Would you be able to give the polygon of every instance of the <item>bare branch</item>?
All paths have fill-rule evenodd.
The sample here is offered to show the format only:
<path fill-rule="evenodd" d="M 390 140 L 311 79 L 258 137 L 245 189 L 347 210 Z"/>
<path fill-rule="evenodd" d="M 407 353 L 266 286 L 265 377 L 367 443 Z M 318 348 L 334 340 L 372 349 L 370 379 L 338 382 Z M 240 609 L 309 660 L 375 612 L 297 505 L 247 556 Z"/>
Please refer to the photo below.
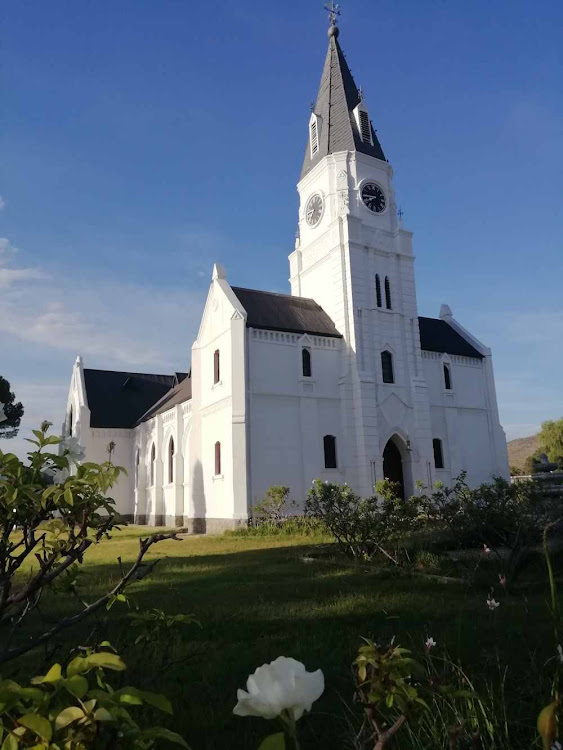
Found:
<path fill-rule="evenodd" d="M 31 639 L 23 645 L 13 649 L 6 649 L 0 652 L 0 664 L 4 663 L 25 653 L 50 639 L 60 631 L 78 623 L 102 607 L 114 596 L 120 593 L 129 584 L 135 580 L 135 575 L 139 570 L 145 555 L 152 545 L 167 539 L 173 539 L 179 541 L 178 533 L 187 533 L 187 529 L 178 529 L 174 531 L 156 534 L 144 539 L 139 539 L 139 551 L 136 559 L 129 569 L 117 584 L 111 590 L 76 614 L 62 619 L 51 628 L 40 635 Z"/>

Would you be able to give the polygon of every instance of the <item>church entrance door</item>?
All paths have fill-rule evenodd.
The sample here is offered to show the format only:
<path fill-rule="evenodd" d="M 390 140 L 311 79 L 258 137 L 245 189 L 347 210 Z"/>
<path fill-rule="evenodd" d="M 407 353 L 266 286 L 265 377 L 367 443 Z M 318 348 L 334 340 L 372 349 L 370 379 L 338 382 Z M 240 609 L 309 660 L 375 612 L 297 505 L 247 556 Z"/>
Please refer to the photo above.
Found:
<path fill-rule="evenodd" d="M 383 453 L 383 471 L 385 479 L 387 479 L 400 485 L 399 495 L 403 500 L 405 496 L 402 455 L 399 448 L 391 438 L 387 443 Z"/>

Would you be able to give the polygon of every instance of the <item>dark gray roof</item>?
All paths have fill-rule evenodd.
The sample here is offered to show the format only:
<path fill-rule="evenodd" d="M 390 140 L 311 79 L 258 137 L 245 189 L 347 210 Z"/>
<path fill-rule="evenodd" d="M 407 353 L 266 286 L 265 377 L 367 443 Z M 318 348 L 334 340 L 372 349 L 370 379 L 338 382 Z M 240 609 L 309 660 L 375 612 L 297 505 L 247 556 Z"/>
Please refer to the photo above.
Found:
<path fill-rule="evenodd" d="M 418 317 L 419 323 L 421 350 L 431 351 L 482 359 L 485 357 L 476 349 L 460 334 L 444 320 L 424 317 Z"/>
<path fill-rule="evenodd" d="M 155 416 L 164 412 L 179 404 L 189 400 L 192 396 L 192 387 L 191 376 L 187 375 L 182 381 L 177 383 L 158 401 L 147 410 L 139 419 L 138 423 L 144 422 Z"/>
<path fill-rule="evenodd" d="M 330 337 L 341 337 L 332 320 L 322 308 L 312 299 L 242 288 L 231 287 L 247 313 L 247 327 L 263 329 L 299 333 L 305 333 Z"/>
<path fill-rule="evenodd" d="M 164 375 L 90 369 L 84 369 L 84 375 L 87 399 L 91 414 L 90 426 L 94 428 L 132 428 L 146 411 L 175 385 L 183 374 L 171 375 Z"/>
<path fill-rule="evenodd" d="M 371 125 L 373 145 L 362 141 L 353 112 L 361 99 L 360 95 L 336 36 L 332 35 L 330 39 L 314 111 L 321 119 L 319 147 L 315 156 L 311 158 L 309 141 L 307 144 L 301 174 L 301 179 L 326 155 L 341 151 L 358 151 L 385 161 L 385 157 L 372 125 Z"/>

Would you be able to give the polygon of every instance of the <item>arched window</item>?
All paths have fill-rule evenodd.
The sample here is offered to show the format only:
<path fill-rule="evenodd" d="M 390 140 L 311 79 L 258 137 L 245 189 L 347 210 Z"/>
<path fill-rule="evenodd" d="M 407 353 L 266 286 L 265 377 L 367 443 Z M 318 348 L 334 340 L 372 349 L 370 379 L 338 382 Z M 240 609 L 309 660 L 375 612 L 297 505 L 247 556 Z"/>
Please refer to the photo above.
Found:
<path fill-rule="evenodd" d="M 152 487 L 155 483 L 156 463 L 156 451 L 154 443 L 151 448 L 150 459 L 150 484 Z"/>
<path fill-rule="evenodd" d="M 136 450 L 135 459 L 135 487 L 138 487 L 139 477 L 139 469 L 140 457 L 140 453 L 139 449 Z"/>
<path fill-rule="evenodd" d="M 384 383 L 394 383 L 393 356 L 391 352 L 386 350 L 381 353 L 382 377 Z"/>
<path fill-rule="evenodd" d="M 175 449 L 174 442 L 173 438 L 170 438 L 169 444 L 168 455 L 168 480 L 171 484 L 174 480 L 174 453 Z"/>
<path fill-rule="evenodd" d="M 448 364 L 444 364 L 443 366 L 444 380 L 445 389 L 447 390 L 451 390 L 452 389 L 451 380 L 451 375 L 450 368 Z"/>
<path fill-rule="evenodd" d="M 312 377 L 312 370 L 311 353 L 309 348 L 304 347 L 302 350 L 302 373 L 304 377 Z"/>
<path fill-rule="evenodd" d="M 376 299 L 377 307 L 382 307 L 382 296 L 381 283 L 379 274 L 376 274 L 375 279 L 376 295 Z"/>
<path fill-rule="evenodd" d="M 219 441 L 215 443 L 215 474 L 216 476 L 221 474 L 221 445 Z"/>
<path fill-rule="evenodd" d="M 214 353 L 214 384 L 217 384 L 220 380 L 220 353 L 218 349 Z"/>
<path fill-rule="evenodd" d="M 391 296 L 390 283 L 389 279 L 386 275 L 384 284 L 385 286 L 385 290 L 386 308 L 389 310 L 393 309 L 392 308 Z"/>
<path fill-rule="evenodd" d="M 329 469 L 333 469 L 337 468 L 336 440 L 335 436 L 331 435 L 325 435 L 323 438 L 324 456 L 325 468 Z"/>
<path fill-rule="evenodd" d="M 444 465 L 442 445 L 442 441 L 438 438 L 434 438 L 432 442 L 433 443 L 434 461 L 435 468 L 439 469 L 443 469 Z"/>

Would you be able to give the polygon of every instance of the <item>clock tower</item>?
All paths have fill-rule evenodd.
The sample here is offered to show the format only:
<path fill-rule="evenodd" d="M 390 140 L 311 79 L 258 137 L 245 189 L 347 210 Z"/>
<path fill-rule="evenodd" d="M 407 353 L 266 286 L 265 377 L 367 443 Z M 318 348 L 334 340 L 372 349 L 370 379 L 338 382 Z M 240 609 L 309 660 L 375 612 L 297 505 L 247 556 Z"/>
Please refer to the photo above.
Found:
<path fill-rule="evenodd" d="M 339 43 L 339 32 L 334 16 L 328 32 L 329 43 L 316 102 L 310 116 L 308 139 L 298 189 L 300 199 L 298 232 L 294 251 L 289 257 L 292 295 L 313 298 L 328 313 L 343 336 L 343 353 L 339 381 L 344 439 L 345 480 L 365 497 L 373 492 L 374 481 L 394 475 L 388 447 L 391 441 L 400 454 L 404 492 L 411 493 L 418 478 L 428 484 L 432 479 L 432 437 L 427 387 L 422 365 L 411 234 L 398 222 L 392 167 L 385 157 L 361 91 L 357 88 Z"/>

